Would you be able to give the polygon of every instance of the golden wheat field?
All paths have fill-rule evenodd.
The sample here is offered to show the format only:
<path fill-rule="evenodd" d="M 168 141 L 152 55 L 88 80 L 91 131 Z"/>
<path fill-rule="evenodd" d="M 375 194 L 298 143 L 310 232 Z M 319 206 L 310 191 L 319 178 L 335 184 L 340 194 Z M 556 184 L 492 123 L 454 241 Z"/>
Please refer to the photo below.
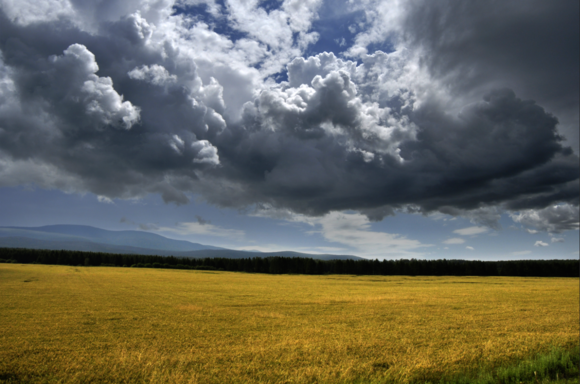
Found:
<path fill-rule="evenodd" d="M 122 268 L 0 264 L 0 380 L 6 382 L 128 382 L 181 383 L 309 383 L 404 382 L 436 379 L 450 374 L 513 362 L 555 346 L 577 346 L 579 335 L 579 280 L 570 278 L 437 277 L 267 275 L 223 272 Z"/>

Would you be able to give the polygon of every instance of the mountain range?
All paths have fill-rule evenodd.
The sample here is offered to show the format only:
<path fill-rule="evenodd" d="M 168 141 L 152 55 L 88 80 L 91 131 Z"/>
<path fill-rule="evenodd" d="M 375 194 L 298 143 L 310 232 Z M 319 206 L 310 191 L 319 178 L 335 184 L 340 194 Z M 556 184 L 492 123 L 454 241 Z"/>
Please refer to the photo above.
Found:
<path fill-rule="evenodd" d="M 170 239 L 160 235 L 148 232 L 131 230 L 113 231 L 82 225 L 50 225 L 39 227 L 0 227 L 0 248 L 21 248 L 59 250 L 73 250 L 95 252 L 168 256 L 195 258 L 243 258 L 276 256 L 291 257 L 304 257 L 322 260 L 343 259 L 357 260 L 362 258 L 349 255 L 311 254 L 288 251 L 276 252 L 238 251 L 181 240 Z"/>

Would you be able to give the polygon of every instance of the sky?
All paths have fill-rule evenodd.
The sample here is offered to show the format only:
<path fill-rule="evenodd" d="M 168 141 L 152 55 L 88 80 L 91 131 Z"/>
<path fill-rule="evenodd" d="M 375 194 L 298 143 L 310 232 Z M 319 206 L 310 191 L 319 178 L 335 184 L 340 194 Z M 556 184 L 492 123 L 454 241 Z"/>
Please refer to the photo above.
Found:
<path fill-rule="evenodd" d="M 579 258 L 579 2 L 563 0 L 465 2 L 458 0 L 283 0 L 101 0 L 0 0 L 0 226 L 38 226 L 56 224 L 83 224 L 111 230 L 141 230 L 209 245 L 245 250 L 346 254 L 375 259 L 454 259 L 483 260 Z"/>

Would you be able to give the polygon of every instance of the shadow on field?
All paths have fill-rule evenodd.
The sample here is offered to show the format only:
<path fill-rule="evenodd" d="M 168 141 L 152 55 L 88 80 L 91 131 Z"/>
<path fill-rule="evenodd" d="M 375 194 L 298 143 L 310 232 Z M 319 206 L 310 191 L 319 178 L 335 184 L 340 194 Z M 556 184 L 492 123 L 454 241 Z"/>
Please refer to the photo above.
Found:
<path fill-rule="evenodd" d="M 13 373 L 0 373 L 0 382 L 5 383 L 25 383 L 29 381 L 20 375 Z"/>

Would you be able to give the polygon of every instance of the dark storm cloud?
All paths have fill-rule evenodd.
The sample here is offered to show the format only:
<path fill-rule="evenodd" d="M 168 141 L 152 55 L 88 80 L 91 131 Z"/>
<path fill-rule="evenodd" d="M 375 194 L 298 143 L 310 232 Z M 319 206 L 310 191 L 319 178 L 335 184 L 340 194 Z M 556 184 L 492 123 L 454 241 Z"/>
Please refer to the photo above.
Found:
<path fill-rule="evenodd" d="M 473 72 L 467 71 L 468 63 L 460 60 L 459 32 L 444 29 L 453 15 L 439 18 L 441 26 L 431 19 L 445 10 L 432 6 L 424 11 L 410 10 L 409 19 L 423 20 L 424 29 L 406 37 L 407 41 L 424 46 L 423 62 L 433 67 L 429 76 L 415 68 L 413 50 L 367 55 L 358 63 L 326 54 L 288 60 L 288 82 L 276 83 L 264 78 L 254 66 L 250 53 L 264 48 L 258 42 L 241 39 L 235 43 L 181 16 L 166 16 L 163 23 L 152 25 L 139 12 L 103 20 L 88 32 L 66 18 L 20 25 L 0 13 L 0 185 L 35 183 L 44 187 L 94 193 L 106 198 L 130 198 L 158 192 L 166 202 L 185 204 L 194 193 L 217 205 L 240 208 L 255 204 L 318 216 L 335 210 L 359 210 L 375 221 L 401 210 L 426 213 L 434 211 L 474 218 L 478 222 L 493 226 L 500 208 L 514 210 L 541 209 L 556 203 L 578 204 L 578 156 L 566 147 L 557 129 L 559 119 L 539 104 L 505 87 L 486 88 L 504 83 L 512 68 L 501 73 L 498 82 L 486 80 L 488 66 L 472 64 Z M 453 103 L 466 99 L 460 113 L 451 113 L 448 105 L 437 97 L 437 88 L 444 81 L 450 84 Z M 449 34 L 441 43 L 422 36 L 437 32 L 439 27 Z M 514 60 L 523 68 L 522 85 L 534 70 Z M 483 33 L 470 30 L 468 35 L 478 40 Z M 477 101 L 471 102 L 473 92 L 481 92 Z M 538 63 L 537 71 L 551 72 Z M 509 23 L 500 17 L 500 27 Z M 488 49 L 484 38 L 480 49 Z M 542 96 L 545 88 L 535 87 Z M 454 65 L 452 56 L 462 63 Z M 492 55 L 489 62 L 500 60 Z"/>
<path fill-rule="evenodd" d="M 191 100 L 179 86 L 160 87 L 159 81 L 134 81 L 126 74 L 137 65 L 159 60 L 159 55 L 143 47 L 143 42 L 149 35 L 145 27 L 146 22 L 133 15 L 105 25 L 112 31 L 123 32 L 115 41 L 108 36 L 89 36 L 68 23 L 60 20 L 44 24 L 34 24 L 24 27 L 15 25 L 3 17 L 0 42 L 7 75 L 14 87 L 5 88 L 2 96 L 5 100 L 0 119 L 0 146 L 5 155 L 17 160 L 47 163 L 77 179 L 72 189 L 89 190 L 97 194 L 114 197 L 130 197 L 152 192 L 161 194 L 166 201 L 187 203 L 188 199 L 183 192 L 191 187 L 191 180 L 195 179 L 194 169 L 215 165 L 219 160 L 215 149 L 205 140 L 197 140 L 196 133 L 201 137 L 214 129 L 221 129 L 222 121 L 204 107 L 192 108 Z M 192 62 L 183 72 L 191 72 L 195 81 L 195 66 Z M 139 102 L 146 110 L 125 99 L 124 94 Z M 184 73 L 181 80 L 186 83 L 192 77 Z M 92 51 L 101 52 L 98 63 Z M 7 177 L 4 184 L 11 184 Z M 85 45 L 74 43 L 81 40 Z M 47 46 L 46 41 L 54 42 Z"/>
<path fill-rule="evenodd" d="M 445 0 L 439 1 L 418 0 L 409 3 L 403 24 L 405 43 L 422 48 L 422 63 L 435 76 L 443 79 L 446 85 L 454 88 L 458 95 L 479 93 L 491 87 L 509 87 L 522 97 L 535 100 L 553 113 L 557 113 L 569 142 L 578 152 L 578 124 L 580 49 L 580 25 L 579 21 L 580 3 L 576 1 L 559 0 L 547 2 L 541 0 L 523 1 L 511 1 L 499 0 L 482 2 Z"/>
<path fill-rule="evenodd" d="M 229 155 L 234 159 L 256 158 L 256 162 L 238 163 L 233 169 L 242 173 L 239 180 L 244 186 L 230 203 L 234 205 L 259 200 L 311 214 L 321 214 L 331 210 L 354 209 L 362 210 L 375 220 L 392 213 L 392 206 L 415 204 L 424 212 L 452 207 L 470 211 L 486 205 L 511 204 L 524 208 L 534 208 L 552 201 L 577 201 L 578 157 L 562 145 L 556 130 L 557 120 L 533 102 L 519 100 L 512 91 L 505 89 L 492 92 L 479 103 L 466 107 L 458 117 L 448 116 L 429 104 L 419 109 L 409 118 L 417 127 L 416 140 L 406 139 L 402 141 L 399 154 L 403 161 L 399 161 L 391 154 L 377 154 L 367 162 L 363 155 L 343 144 L 344 137 L 336 137 L 323 130 L 320 137 L 305 138 L 288 123 L 285 131 L 247 133 L 238 138 Z M 349 139 L 372 148 L 377 146 L 377 139 L 362 132 L 344 133 Z M 281 107 L 274 118 L 270 101 L 262 119 L 286 122 L 288 110 Z M 340 120 L 346 124 L 357 119 L 356 113 L 345 108 L 342 102 L 336 102 L 335 107 L 327 109 L 351 116 Z M 217 188 L 208 194 L 210 201 L 225 205 L 229 190 L 223 196 Z M 291 115 L 298 120 L 309 113 L 308 107 Z M 325 118 L 332 121 L 334 113 L 327 112 Z M 346 128 L 355 131 L 359 125 L 353 124 Z M 340 90 L 335 90 L 342 98 L 347 96 Z M 301 123 L 297 126 L 304 129 L 309 124 Z"/>
<path fill-rule="evenodd" d="M 567 204 L 561 204 L 547 207 L 539 210 L 531 210 L 518 212 L 511 215 L 514 221 L 518 222 L 529 228 L 533 228 L 553 233 L 560 233 L 569 230 L 579 230 L 579 217 L 580 215 L 578 206 L 574 206 Z M 552 238 L 552 242 L 563 242 L 565 239 Z"/>

